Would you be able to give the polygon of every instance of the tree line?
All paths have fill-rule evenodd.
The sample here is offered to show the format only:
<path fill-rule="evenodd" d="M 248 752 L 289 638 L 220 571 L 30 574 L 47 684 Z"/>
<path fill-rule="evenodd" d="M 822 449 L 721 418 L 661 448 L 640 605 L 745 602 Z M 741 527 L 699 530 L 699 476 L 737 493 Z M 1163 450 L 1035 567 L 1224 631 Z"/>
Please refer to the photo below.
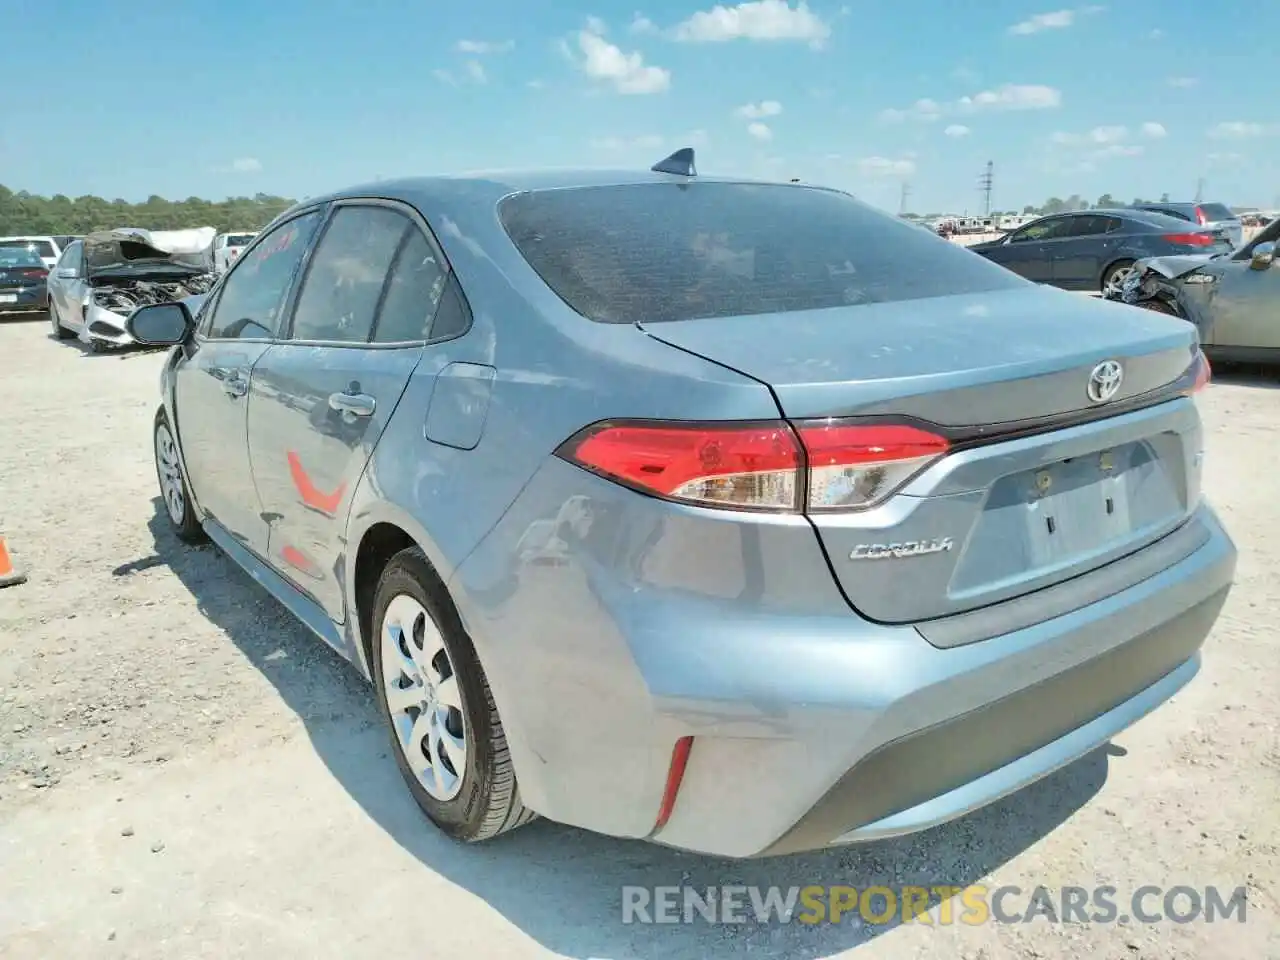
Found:
<path fill-rule="evenodd" d="M 211 201 L 195 197 L 173 201 L 154 195 L 137 204 L 120 199 L 108 200 L 92 195 L 71 198 L 61 194 L 47 197 L 10 189 L 0 184 L 0 235 L 86 235 L 94 231 L 123 227 L 164 230 L 211 226 L 222 232 L 260 229 L 296 201 L 288 198 L 259 193 L 251 197 L 230 197 L 222 201 Z"/>
<path fill-rule="evenodd" d="M 1001 210 L 992 210 L 991 216 L 996 217 L 1021 215 L 1026 216 L 1042 216 L 1059 213 L 1091 209 L 1120 208 L 1148 203 L 1167 203 L 1171 199 L 1168 193 L 1161 194 L 1158 200 L 1151 200 L 1135 197 L 1131 202 L 1127 203 L 1105 192 L 1092 204 L 1080 195 L 1074 194 L 1067 198 L 1051 197 L 1039 206 L 1030 204 L 1023 207 L 1020 213 L 1017 209 Z M 930 213 L 921 218 L 931 220 L 949 215 L 941 213 Z"/>

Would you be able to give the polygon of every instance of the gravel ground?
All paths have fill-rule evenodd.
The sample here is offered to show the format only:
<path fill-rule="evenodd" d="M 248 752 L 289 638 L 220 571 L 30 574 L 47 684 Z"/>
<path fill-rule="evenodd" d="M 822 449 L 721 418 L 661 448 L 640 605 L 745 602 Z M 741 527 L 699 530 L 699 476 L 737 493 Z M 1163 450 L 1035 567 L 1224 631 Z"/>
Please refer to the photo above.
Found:
<path fill-rule="evenodd" d="M 1270 620 L 1280 598 L 1280 509 L 1273 469 L 1280 399 L 1275 376 L 1241 373 L 1220 377 L 1203 401 L 1209 436 L 1207 488 L 1241 546 L 1238 585 L 1208 645 L 1203 672 L 1180 696 L 1105 749 L 1003 803 L 918 837 L 829 853 L 750 863 L 723 863 L 540 822 L 483 849 L 444 842 L 417 814 L 398 780 L 364 684 L 211 547 L 183 548 L 160 521 L 149 441 L 160 355 L 94 356 L 49 338 L 47 324 L 2 322 L 0 368 L 11 414 L 0 419 L 0 532 L 30 582 L 0 591 L 0 957 L 451 957 L 698 958 L 737 955 L 795 958 L 1157 958 L 1280 957 L 1280 753 L 1277 643 Z M 1246 923 L 955 925 L 625 925 L 620 922 L 621 886 L 678 884 L 1015 884 L 1021 887 L 1114 884 L 1122 900 L 1142 884 L 1250 887 Z"/>

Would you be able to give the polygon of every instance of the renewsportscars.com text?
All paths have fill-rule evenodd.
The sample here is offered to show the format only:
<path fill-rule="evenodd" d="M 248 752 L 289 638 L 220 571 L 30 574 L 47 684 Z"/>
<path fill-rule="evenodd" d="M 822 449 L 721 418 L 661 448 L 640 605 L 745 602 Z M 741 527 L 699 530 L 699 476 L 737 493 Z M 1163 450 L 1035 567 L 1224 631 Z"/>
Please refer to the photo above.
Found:
<path fill-rule="evenodd" d="M 1048 888 L 1040 885 L 1028 890 L 1015 886 L 873 886 L 814 885 L 788 887 L 730 886 L 697 888 L 689 886 L 622 887 L 622 920 L 624 924 L 760 923 L 836 924 L 858 920 L 868 924 L 912 923 L 930 925 L 1028 924 L 1034 922 L 1096 924 L 1225 922 L 1246 920 L 1247 894 L 1245 886 L 1226 891 L 1213 886 L 1204 887 L 1143 885 L 1124 895 L 1114 886 Z"/>

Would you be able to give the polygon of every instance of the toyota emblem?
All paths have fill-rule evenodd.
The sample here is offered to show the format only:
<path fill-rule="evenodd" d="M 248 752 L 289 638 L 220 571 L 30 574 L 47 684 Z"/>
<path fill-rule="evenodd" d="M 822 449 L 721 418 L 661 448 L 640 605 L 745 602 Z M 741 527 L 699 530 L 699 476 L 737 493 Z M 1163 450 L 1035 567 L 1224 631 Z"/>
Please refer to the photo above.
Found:
<path fill-rule="evenodd" d="M 1090 400 L 1096 403 L 1101 403 L 1111 400 L 1118 392 L 1123 381 L 1124 373 L 1122 365 L 1116 360 L 1106 360 L 1096 365 L 1091 372 L 1087 385 L 1087 393 Z"/>

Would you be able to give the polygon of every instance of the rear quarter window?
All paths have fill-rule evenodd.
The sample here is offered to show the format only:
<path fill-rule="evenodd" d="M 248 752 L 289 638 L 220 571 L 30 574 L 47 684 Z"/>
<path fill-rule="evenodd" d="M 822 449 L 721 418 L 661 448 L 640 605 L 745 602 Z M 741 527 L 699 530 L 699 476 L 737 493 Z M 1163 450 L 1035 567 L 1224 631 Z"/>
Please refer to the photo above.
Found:
<path fill-rule="evenodd" d="M 544 282 L 574 310 L 592 320 L 617 324 L 800 311 L 995 291 L 1025 285 L 1024 280 L 980 256 L 837 192 L 808 187 L 711 182 L 626 184 L 526 192 L 508 196 L 499 205 L 500 220 L 515 246 Z"/>
<path fill-rule="evenodd" d="M 1222 204 L 1210 203 L 1200 204 L 1201 210 L 1208 221 L 1213 222 L 1228 220 L 1235 220 L 1236 216 L 1229 208 Z"/>

